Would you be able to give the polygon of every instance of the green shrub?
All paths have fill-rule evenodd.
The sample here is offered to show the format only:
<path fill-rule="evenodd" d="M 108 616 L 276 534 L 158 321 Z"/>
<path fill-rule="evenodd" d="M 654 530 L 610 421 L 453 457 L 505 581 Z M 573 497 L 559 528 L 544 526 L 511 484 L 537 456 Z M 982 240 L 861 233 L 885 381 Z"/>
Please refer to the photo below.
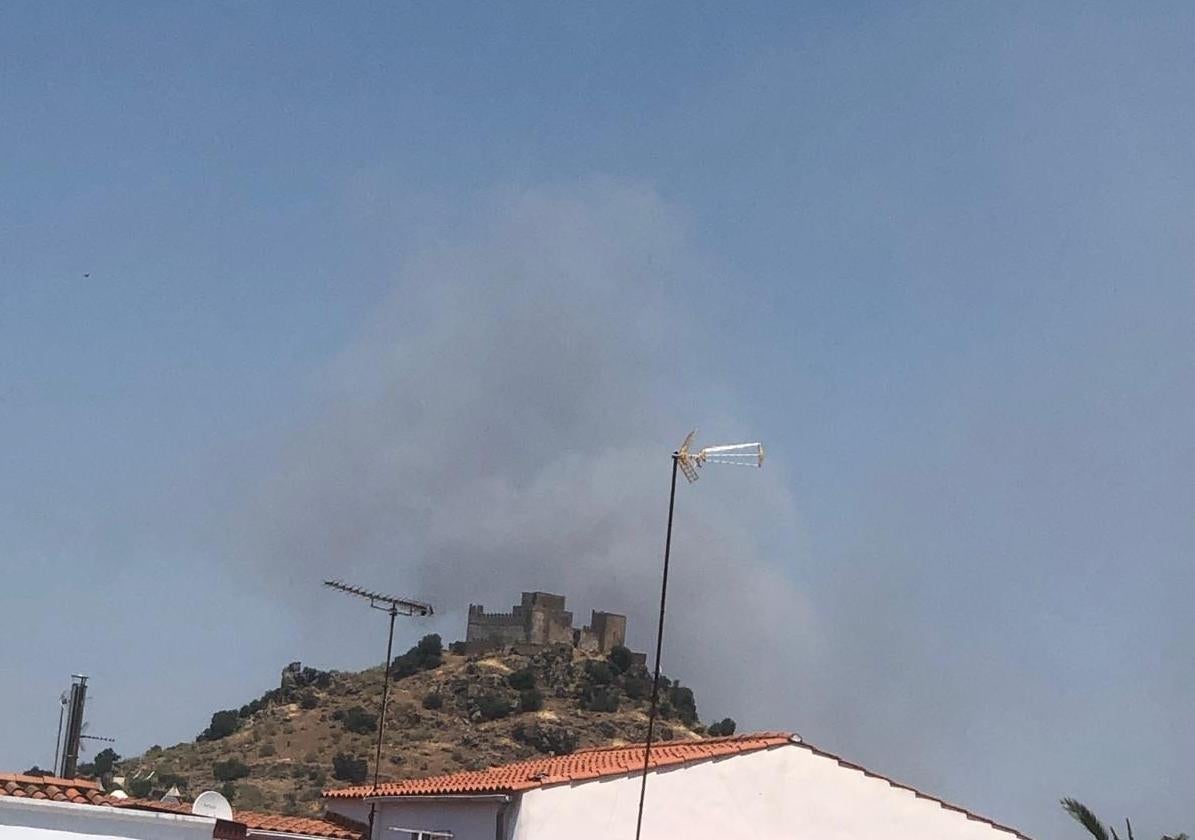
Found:
<path fill-rule="evenodd" d="M 732 719 L 728 717 L 720 721 L 716 721 L 710 724 L 707 729 L 707 734 L 712 737 L 725 736 L 733 735 L 737 727 L 736 722 Z"/>
<path fill-rule="evenodd" d="M 461 655 L 465 654 L 467 649 L 466 643 L 462 641 L 451 642 L 449 646 L 450 653 Z"/>
<path fill-rule="evenodd" d="M 242 706 L 238 711 L 238 716 L 241 718 L 249 718 L 263 707 L 262 700 L 258 699 Z"/>
<path fill-rule="evenodd" d="M 597 685 L 607 685 L 613 682 L 615 674 L 610 664 L 604 661 L 598 660 L 589 660 L 586 664 L 586 670 L 589 677 L 592 682 Z"/>
<path fill-rule="evenodd" d="M 608 656 L 609 661 L 616 671 L 620 674 L 624 673 L 629 670 L 633 663 L 633 654 L 629 649 L 621 645 L 617 645 L 612 648 Z"/>
<path fill-rule="evenodd" d="M 368 773 L 368 765 L 365 758 L 361 758 L 345 753 L 340 753 L 333 757 L 333 777 L 339 780 L 355 783 L 364 782 Z"/>
<path fill-rule="evenodd" d="M 315 692 L 309 689 L 301 693 L 299 699 L 299 704 L 302 709 L 309 710 L 316 708 L 318 705 L 318 697 Z"/>
<path fill-rule="evenodd" d="M 233 782 L 229 781 L 224 784 L 221 788 L 221 793 L 230 803 L 235 802 L 237 795 L 237 787 Z"/>
<path fill-rule="evenodd" d="M 593 691 L 584 707 L 589 711 L 598 712 L 616 712 L 619 708 L 619 701 L 617 692 L 610 688 L 604 686 Z"/>
<path fill-rule="evenodd" d="M 153 788 L 154 783 L 152 776 L 141 778 L 131 778 L 126 781 L 126 791 L 131 795 L 138 798 L 143 798 L 149 796 Z"/>
<path fill-rule="evenodd" d="M 508 675 L 507 681 L 511 688 L 522 691 L 535 688 L 535 674 L 530 668 L 523 668 Z"/>
<path fill-rule="evenodd" d="M 377 715 L 364 709 L 360 706 L 355 706 L 345 710 L 338 710 L 333 715 L 333 719 L 340 721 L 347 731 L 359 734 L 368 734 L 376 731 L 378 722 Z"/>
<path fill-rule="evenodd" d="M 669 692 L 668 697 L 677 717 L 688 726 L 694 725 L 697 721 L 697 713 L 694 696 L 692 690 L 677 683 L 673 685 Z"/>
<path fill-rule="evenodd" d="M 222 710 L 213 714 L 209 725 L 195 740 L 200 741 L 212 741 L 224 738 L 234 733 L 240 727 L 240 718 L 237 710 Z"/>
<path fill-rule="evenodd" d="M 414 646 L 405 653 L 395 658 L 391 665 L 391 674 L 398 680 L 424 670 L 431 670 L 439 667 L 442 663 L 443 645 L 439 634 L 430 634 L 425 636 Z"/>
<path fill-rule="evenodd" d="M 500 694 L 494 693 L 486 693 L 477 698 L 477 707 L 483 720 L 494 720 L 507 717 L 512 710 L 511 704 L 507 698 Z"/>
<path fill-rule="evenodd" d="M 415 650 L 425 659 L 442 656 L 443 648 L 441 637 L 437 634 L 427 634 L 415 645 Z"/>
<path fill-rule="evenodd" d="M 533 712 L 542 709 L 543 705 L 543 696 L 540 691 L 534 688 L 528 688 L 520 692 L 520 702 L 519 707 L 521 712 Z"/>
<path fill-rule="evenodd" d="M 212 766 L 212 772 L 213 776 L 217 781 L 230 782 L 245 777 L 249 775 L 250 769 L 245 763 L 236 758 L 233 758 L 215 762 Z"/>
<path fill-rule="evenodd" d="M 270 757 L 276 754 L 276 749 L 272 743 L 266 742 L 258 749 L 258 757 Z"/>
<path fill-rule="evenodd" d="M 95 755 L 93 770 L 96 776 L 104 776 L 112 772 L 114 766 L 120 759 L 120 755 L 115 752 L 112 748 L 106 748 Z"/>
<path fill-rule="evenodd" d="M 319 688 L 326 688 L 332 683 L 332 676 L 331 672 L 321 670 L 310 667 L 304 667 L 297 677 L 296 684 L 300 686 L 309 686 L 313 685 Z"/>
<path fill-rule="evenodd" d="M 651 690 L 651 681 L 645 677 L 638 677 L 626 676 L 623 681 L 623 689 L 628 698 L 635 700 L 640 700 L 649 697 Z"/>
<path fill-rule="evenodd" d="M 186 778 L 178 774 L 166 772 L 158 775 L 158 782 L 159 786 L 168 789 L 173 786 L 178 787 L 180 791 L 185 792 L 188 786 L 188 782 Z"/>
<path fill-rule="evenodd" d="M 425 695 L 422 701 L 423 708 L 430 710 L 437 710 L 442 708 L 443 702 L 442 696 L 437 692 L 432 691 Z"/>

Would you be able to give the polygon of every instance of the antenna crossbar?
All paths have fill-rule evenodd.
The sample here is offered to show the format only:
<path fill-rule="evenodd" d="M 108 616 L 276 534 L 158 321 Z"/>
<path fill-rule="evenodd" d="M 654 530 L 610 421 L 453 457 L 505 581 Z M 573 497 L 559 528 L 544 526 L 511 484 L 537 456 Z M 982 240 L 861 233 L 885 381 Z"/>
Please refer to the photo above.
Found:
<path fill-rule="evenodd" d="M 434 612 L 433 607 L 429 604 L 395 596 L 387 595 L 337 580 L 325 580 L 324 585 L 337 590 L 366 599 L 370 602 L 370 606 L 388 612 L 392 611 L 407 616 L 431 616 Z"/>

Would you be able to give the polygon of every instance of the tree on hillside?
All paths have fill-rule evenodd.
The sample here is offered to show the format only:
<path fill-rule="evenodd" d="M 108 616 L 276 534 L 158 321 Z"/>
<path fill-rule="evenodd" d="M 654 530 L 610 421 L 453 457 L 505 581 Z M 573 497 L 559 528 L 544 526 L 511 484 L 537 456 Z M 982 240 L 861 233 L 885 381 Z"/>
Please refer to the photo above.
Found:
<path fill-rule="evenodd" d="M 432 670 L 439 667 L 442 663 L 443 647 L 441 637 L 437 634 L 430 634 L 425 636 L 414 646 L 405 653 L 395 658 L 391 664 L 391 675 L 397 679 L 407 677 L 424 670 Z"/>
<path fill-rule="evenodd" d="M 1115 829 L 1106 825 L 1084 804 L 1075 799 L 1067 797 L 1061 800 L 1061 805 L 1067 813 L 1084 827 L 1095 840 L 1121 840 Z M 1188 836 L 1185 832 L 1175 835 L 1163 835 L 1162 840 L 1188 840 Z M 1125 822 L 1126 830 L 1126 840 L 1135 840 L 1130 821 L 1126 818 Z"/>
<path fill-rule="evenodd" d="M 346 753 L 340 753 L 333 757 L 333 777 L 339 780 L 355 783 L 360 783 L 364 781 L 368 773 L 368 767 L 366 759 L 357 757 Z"/>
<path fill-rule="evenodd" d="M 213 714 L 209 725 L 195 740 L 200 741 L 212 741 L 221 739 L 234 733 L 240 726 L 240 718 L 237 710 L 222 710 Z"/>
<path fill-rule="evenodd" d="M 96 754 L 93 763 L 93 767 L 95 775 L 103 777 L 109 774 L 113 771 L 115 763 L 122 757 L 109 747 Z"/>
<path fill-rule="evenodd" d="M 611 650 L 608 656 L 609 660 L 619 674 L 624 673 L 630 669 L 634 661 L 633 654 L 629 649 L 622 645 L 616 645 Z"/>
<path fill-rule="evenodd" d="M 688 726 L 693 726 L 698 719 L 694 695 L 690 688 L 682 686 L 678 683 L 674 683 L 668 694 L 668 699 L 677 717 Z"/>
<path fill-rule="evenodd" d="M 234 781 L 247 776 L 251 773 L 249 766 L 239 759 L 234 757 L 229 759 L 214 762 L 212 766 L 212 775 L 218 781 Z"/>
<path fill-rule="evenodd" d="M 727 717 L 719 721 L 714 722 L 709 725 L 707 729 L 707 734 L 712 737 L 725 736 L 730 736 L 734 734 L 737 727 L 736 722 L 731 718 Z"/>
<path fill-rule="evenodd" d="M 338 710 L 331 716 L 335 720 L 340 721 L 346 730 L 360 734 L 366 734 L 376 731 L 378 720 L 377 714 L 368 711 L 360 706 L 354 706 L 346 710 Z"/>

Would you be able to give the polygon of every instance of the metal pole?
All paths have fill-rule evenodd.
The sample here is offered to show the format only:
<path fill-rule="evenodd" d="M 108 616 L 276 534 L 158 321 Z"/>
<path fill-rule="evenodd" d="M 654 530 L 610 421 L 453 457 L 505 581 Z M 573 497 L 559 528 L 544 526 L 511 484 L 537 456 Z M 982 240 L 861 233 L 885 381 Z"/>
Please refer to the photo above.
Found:
<path fill-rule="evenodd" d="M 60 770 L 59 761 L 60 751 L 62 743 L 62 734 L 64 714 L 66 705 L 65 702 L 60 701 L 60 713 L 58 727 L 58 733 L 56 737 L 55 758 L 54 756 L 53 773 L 55 776 L 62 777 Z"/>
<path fill-rule="evenodd" d="M 392 645 L 395 620 L 398 613 L 397 607 L 392 605 L 389 611 L 389 634 L 386 658 L 384 668 L 384 684 L 383 695 L 375 757 L 375 768 L 373 784 L 373 789 L 376 794 L 379 781 L 380 765 L 388 699 L 389 674 L 391 665 Z"/>
<path fill-rule="evenodd" d="M 392 604 L 389 611 L 389 632 L 386 657 L 384 664 L 384 679 L 383 694 L 375 757 L 375 765 L 373 783 L 373 791 L 376 795 L 379 782 L 381 756 L 388 700 L 389 675 L 391 663 L 393 636 L 395 620 L 398 614 L 397 606 Z M 376 802 L 371 802 L 369 817 L 369 837 L 373 840 L 374 834 L 374 824 L 376 809 Z"/>
<path fill-rule="evenodd" d="M 673 453 L 672 464 L 671 484 L 667 530 L 662 579 L 654 675 L 647 738 L 646 742 L 635 836 L 636 840 L 640 840 L 650 755 L 654 733 L 654 725 L 657 714 L 661 664 L 662 640 L 664 629 L 666 598 L 677 474 L 679 453 Z"/>

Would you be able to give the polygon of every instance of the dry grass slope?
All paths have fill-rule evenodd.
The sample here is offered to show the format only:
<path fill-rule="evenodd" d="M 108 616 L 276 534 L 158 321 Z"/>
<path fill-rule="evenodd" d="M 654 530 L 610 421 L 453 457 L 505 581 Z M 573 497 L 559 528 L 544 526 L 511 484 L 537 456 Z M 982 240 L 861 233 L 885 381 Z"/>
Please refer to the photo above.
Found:
<path fill-rule="evenodd" d="M 548 753 L 565 753 L 580 747 L 644 740 L 650 679 L 644 669 L 633 666 L 624 673 L 604 660 L 587 658 L 566 646 L 523 655 L 507 652 L 480 657 L 444 652 L 440 665 L 393 681 L 383 752 L 381 779 L 401 779 L 490 766 Z M 188 797 L 207 789 L 225 789 L 239 808 L 294 814 L 317 813 L 321 789 L 352 783 L 335 777 L 333 758 L 340 754 L 367 760 L 372 775 L 376 727 L 369 730 L 369 716 L 378 710 L 383 672 L 381 667 L 356 673 L 332 672 L 299 687 L 284 684 L 262 707 L 240 718 L 238 730 L 225 737 L 150 749 L 144 755 L 120 762 L 124 774 L 152 778 L 156 790 L 177 782 Z M 681 689 L 679 708 L 665 702 L 660 738 L 696 737 L 701 728 L 684 708 L 686 690 Z M 225 778 L 232 759 L 241 762 L 248 773 L 230 783 L 216 777 L 214 766 L 222 761 Z"/>

